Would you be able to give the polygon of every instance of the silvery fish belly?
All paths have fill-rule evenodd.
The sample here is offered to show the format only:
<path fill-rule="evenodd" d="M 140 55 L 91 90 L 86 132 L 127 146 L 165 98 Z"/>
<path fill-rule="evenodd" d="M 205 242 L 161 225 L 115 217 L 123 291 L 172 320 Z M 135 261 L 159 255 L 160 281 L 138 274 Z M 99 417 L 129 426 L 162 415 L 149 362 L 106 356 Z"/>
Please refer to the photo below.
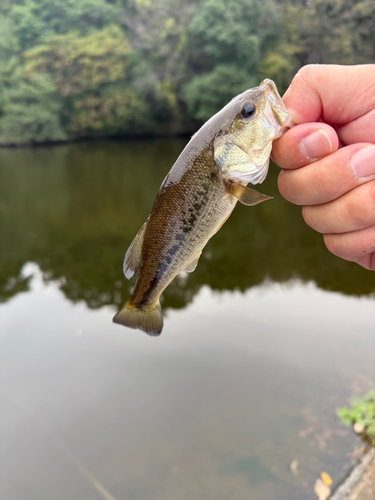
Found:
<path fill-rule="evenodd" d="M 265 80 L 257 87 L 240 94 L 209 120 L 192 138 L 179 157 L 162 184 L 149 217 L 129 247 L 124 260 L 124 274 L 127 279 L 138 273 L 138 277 L 132 297 L 114 317 L 114 322 L 142 330 L 151 335 L 159 335 L 163 326 L 163 321 L 159 299 L 161 294 L 178 273 L 184 271 L 192 272 L 195 268 L 202 250 L 209 240 L 220 228 L 230 215 L 238 201 L 250 207 L 271 198 L 247 187 L 247 183 L 256 184 L 261 183 L 267 175 L 273 139 L 280 138 L 291 124 L 291 117 L 287 112 L 275 85 L 271 80 Z"/>

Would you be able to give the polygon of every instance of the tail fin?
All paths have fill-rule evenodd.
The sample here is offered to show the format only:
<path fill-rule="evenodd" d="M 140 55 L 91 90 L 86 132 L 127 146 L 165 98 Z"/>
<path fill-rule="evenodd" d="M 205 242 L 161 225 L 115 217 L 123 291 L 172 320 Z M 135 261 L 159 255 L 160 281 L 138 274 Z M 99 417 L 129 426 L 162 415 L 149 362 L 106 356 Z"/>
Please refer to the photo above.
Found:
<path fill-rule="evenodd" d="M 154 306 L 146 306 L 139 308 L 133 306 L 128 301 L 118 313 L 114 316 L 113 321 L 115 323 L 121 324 L 128 327 L 141 330 L 152 336 L 157 336 L 161 333 L 163 326 L 163 319 L 159 300 Z"/>

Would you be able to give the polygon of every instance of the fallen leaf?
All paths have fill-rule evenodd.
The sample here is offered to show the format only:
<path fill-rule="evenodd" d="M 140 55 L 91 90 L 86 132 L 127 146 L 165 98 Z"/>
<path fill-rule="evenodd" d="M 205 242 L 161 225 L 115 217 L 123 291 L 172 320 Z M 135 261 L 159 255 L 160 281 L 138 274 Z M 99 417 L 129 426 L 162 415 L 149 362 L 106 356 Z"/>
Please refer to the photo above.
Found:
<path fill-rule="evenodd" d="M 328 473 L 324 472 L 321 473 L 321 478 L 323 481 L 327 486 L 331 486 L 333 482 L 332 479 Z"/>
<path fill-rule="evenodd" d="M 290 465 L 290 469 L 293 475 L 298 475 L 299 471 L 298 472 L 299 461 L 295 459 L 295 460 L 292 461 Z"/>
<path fill-rule="evenodd" d="M 316 480 L 314 487 L 314 491 L 316 495 L 317 495 L 319 500 L 327 500 L 329 497 L 331 493 L 331 488 L 327 485 L 320 478 Z"/>

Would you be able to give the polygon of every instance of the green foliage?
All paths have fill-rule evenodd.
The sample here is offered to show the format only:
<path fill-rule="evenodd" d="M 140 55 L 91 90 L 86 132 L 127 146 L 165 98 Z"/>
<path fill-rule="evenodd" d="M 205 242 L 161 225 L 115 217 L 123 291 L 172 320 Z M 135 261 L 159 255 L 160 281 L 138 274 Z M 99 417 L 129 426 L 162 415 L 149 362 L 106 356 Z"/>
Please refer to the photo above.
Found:
<path fill-rule="evenodd" d="M 15 31 L 23 49 L 26 50 L 36 45 L 44 43 L 45 39 L 56 34 L 65 34 L 71 31 L 78 32 L 83 35 L 91 32 L 97 29 L 101 29 L 115 20 L 117 12 L 116 7 L 102 0 L 25 0 L 18 5 L 14 5 L 10 10 L 9 15 L 15 26 Z"/>
<path fill-rule="evenodd" d="M 41 142 L 86 136 L 125 133 L 141 127 L 140 119 L 143 103 L 135 90 L 125 83 L 127 69 L 130 63 L 131 46 L 118 25 L 110 25 L 101 30 L 92 32 L 83 37 L 77 32 L 73 32 L 46 37 L 43 44 L 22 53 L 24 78 L 14 77 L 16 86 L 12 85 L 3 94 L 6 105 L 3 110 L 4 119 L 0 123 L 0 128 L 6 131 L 0 138 L 3 142 L 14 143 Z M 22 100 L 30 101 L 33 96 L 34 100 L 26 105 Z"/>
<path fill-rule="evenodd" d="M 142 130 L 142 122 L 146 114 L 145 103 L 137 94 L 133 89 L 128 89 L 121 87 L 108 87 L 103 93 L 96 95 L 92 93 L 88 93 L 74 100 L 74 110 L 71 120 L 67 126 L 67 132 L 73 136 L 85 136 L 97 134 L 103 135 L 103 131 L 111 135 L 116 135 L 120 133 L 134 133 L 134 130 Z"/>
<path fill-rule="evenodd" d="M 38 75 L 32 82 L 27 76 L 22 65 L 21 53 L 17 38 L 14 32 L 14 27 L 10 20 L 0 15 L 0 144 L 26 144 L 34 142 L 41 142 L 62 140 L 66 139 L 66 135 L 60 124 L 60 113 L 62 104 L 55 87 L 48 75 Z"/>
<path fill-rule="evenodd" d="M 353 400 L 351 408 L 345 407 L 338 409 L 337 414 L 344 424 L 348 426 L 351 426 L 355 424 L 359 424 L 364 429 L 363 433 L 370 443 L 375 446 L 375 390 L 372 390 L 362 397 L 358 397 Z"/>
<path fill-rule="evenodd" d="M 119 28 L 115 26 L 110 26 L 101 31 L 93 33 L 85 37 L 81 37 L 75 33 L 70 33 L 66 35 L 57 35 L 47 40 L 46 44 L 34 48 L 24 54 L 26 63 L 25 68 L 31 79 L 38 74 L 50 74 L 61 96 L 66 97 L 84 93 L 88 90 L 95 90 L 104 83 L 116 82 L 125 78 L 126 69 L 129 64 L 127 56 L 131 53 L 131 48 L 128 42 L 123 36 Z"/>
<path fill-rule="evenodd" d="M 10 84 L 11 76 L 21 65 L 21 61 L 20 57 L 21 51 L 17 37 L 14 32 L 14 27 L 10 20 L 7 17 L 0 15 L 0 96 L 2 90 Z"/>
<path fill-rule="evenodd" d="M 66 135 L 60 124 L 59 115 L 62 104 L 57 95 L 55 87 L 47 75 L 40 75 L 31 82 L 24 76 L 17 74 L 23 70 L 19 67 L 13 76 L 14 80 L 14 84 L 2 90 L 0 94 L 1 101 L 0 110 L 0 144 L 29 144 L 35 142 L 39 142 L 58 141 L 66 139 Z"/>
<path fill-rule="evenodd" d="M 277 52 L 275 51 L 270 52 L 258 63 L 258 71 L 261 79 L 270 78 L 275 82 L 280 92 L 284 93 L 294 76 L 299 67 L 298 61 L 296 56 L 299 51 L 299 47 L 287 43 L 279 44 Z"/>
<path fill-rule="evenodd" d="M 357 64 L 374 62 L 375 54 L 375 3 L 371 0 L 314 0 L 307 2 L 300 0 L 288 3 L 278 0 L 282 19 L 281 33 L 279 38 L 260 63 L 259 70 L 262 75 L 274 79 L 282 89 L 286 89 L 294 75 L 301 66 L 314 63 L 327 64 Z"/>
<path fill-rule="evenodd" d="M 249 77 L 248 73 L 244 70 L 228 64 L 229 65 L 217 65 L 213 71 L 196 77 L 188 84 L 184 87 L 184 96 L 188 105 L 188 110 L 193 117 L 199 120 L 204 121 L 208 119 L 224 105 L 228 103 L 231 99 L 234 96 L 250 87 L 254 86 L 258 83 L 255 78 Z"/>
<path fill-rule="evenodd" d="M 202 64 L 198 61 L 203 56 L 203 60 L 212 67 L 219 63 L 233 61 L 238 61 L 242 68 L 250 69 L 258 62 L 262 44 L 267 37 L 274 33 L 277 28 L 277 12 L 274 3 L 270 0 L 261 1 L 255 0 L 206 0 L 194 14 L 189 25 L 189 31 L 190 41 L 195 45 L 197 52 L 194 63 Z"/>
<path fill-rule="evenodd" d="M 134 64 L 133 79 L 133 84 L 143 95 L 153 110 L 153 116 L 157 123 L 162 123 L 177 117 L 181 120 L 184 104 L 181 94 L 181 87 L 187 80 L 187 58 L 190 50 L 187 37 L 187 25 L 192 14 L 198 6 L 193 2 L 183 2 L 179 0 L 129 0 L 123 14 L 124 23 L 127 35 L 132 45 L 136 49 L 137 59 Z"/>
<path fill-rule="evenodd" d="M 278 19 L 276 7 L 272 0 L 261 1 L 257 0 L 205 0 L 201 7 L 194 13 L 188 27 L 188 37 L 190 50 L 189 65 L 196 74 L 184 88 L 183 93 L 190 116 L 200 120 L 206 120 L 222 106 L 238 93 L 258 83 L 258 76 L 256 67 L 261 57 L 263 44 L 274 35 L 278 27 Z"/>
<path fill-rule="evenodd" d="M 0 144 L 22 144 L 97 135 L 130 134 L 167 134 L 190 133 L 197 129 L 196 119 L 201 122 L 207 119 L 235 95 L 267 78 L 275 80 L 281 92 L 285 90 L 300 66 L 310 63 L 332 63 L 351 64 L 373 62 L 375 57 L 375 3 L 371 0 L 295 0 L 288 2 L 283 0 L 137 0 L 5 0 L 0 3 Z M 145 114 L 146 107 L 153 112 Z"/>

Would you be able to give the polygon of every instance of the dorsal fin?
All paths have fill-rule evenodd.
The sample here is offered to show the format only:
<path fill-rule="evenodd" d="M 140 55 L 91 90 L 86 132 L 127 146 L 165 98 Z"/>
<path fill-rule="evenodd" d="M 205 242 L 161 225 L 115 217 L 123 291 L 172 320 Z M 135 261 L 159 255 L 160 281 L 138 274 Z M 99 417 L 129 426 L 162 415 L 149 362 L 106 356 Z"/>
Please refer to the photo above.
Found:
<path fill-rule="evenodd" d="M 272 197 L 262 194 L 257 191 L 245 186 L 244 185 L 229 181 L 227 184 L 227 188 L 230 193 L 234 196 L 243 204 L 247 206 L 253 206 L 265 201 L 272 199 Z"/>
<path fill-rule="evenodd" d="M 125 256 L 123 267 L 124 274 L 127 279 L 131 279 L 140 269 L 142 261 L 142 250 L 145 232 L 147 225 L 147 221 L 146 221 L 133 240 L 128 249 Z"/>

